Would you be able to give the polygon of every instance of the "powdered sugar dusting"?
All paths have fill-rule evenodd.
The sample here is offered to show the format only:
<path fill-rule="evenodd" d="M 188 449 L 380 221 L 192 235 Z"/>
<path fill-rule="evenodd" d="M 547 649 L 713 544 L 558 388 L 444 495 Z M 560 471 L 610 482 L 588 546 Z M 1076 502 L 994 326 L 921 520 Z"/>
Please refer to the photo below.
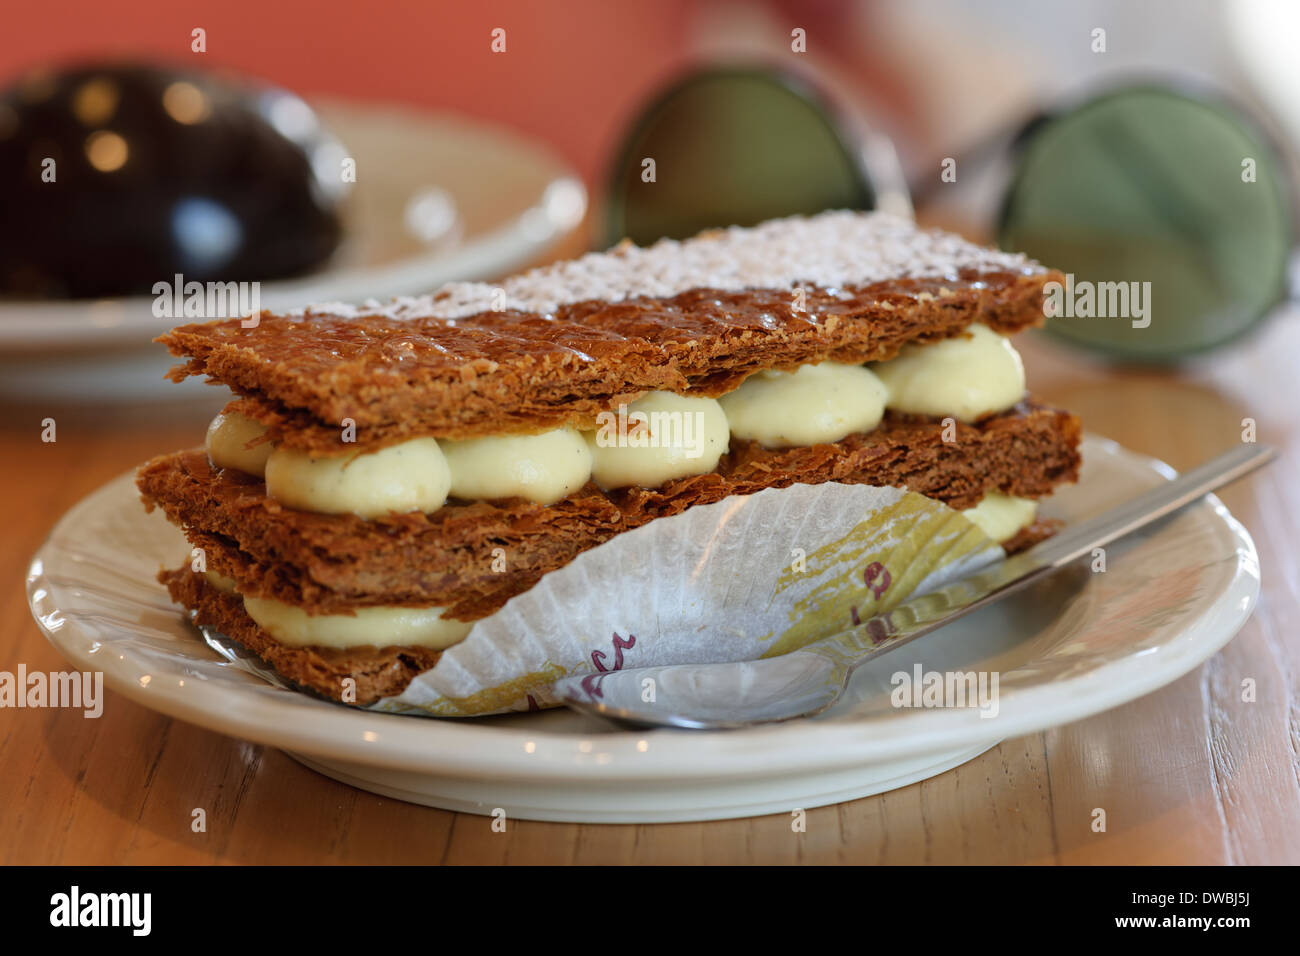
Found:
<path fill-rule="evenodd" d="M 1032 273 L 1044 270 L 1025 256 L 984 248 L 947 233 L 919 230 L 911 221 L 885 213 L 834 211 L 812 216 L 773 220 L 751 228 L 732 227 L 683 241 L 663 240 L 645 249 L 626 243 L 612 249 L 521 273 L 496 284 L 453 281 L 431 295 L 351 306 L 337 303 L 317 304 L 297 313 L 353 317 L 378 315 L 398 320 L 425 318 L 455 319 L 490 311 L 515 310 L 546 315 L 562 306 L 588 300 L 618 301 L 637 297 L 669 297 L 694 288 L 728 290 L 787 288 L 808 284 L 830 289 L 897 278 L 957 277 L 959 269 Z"/>

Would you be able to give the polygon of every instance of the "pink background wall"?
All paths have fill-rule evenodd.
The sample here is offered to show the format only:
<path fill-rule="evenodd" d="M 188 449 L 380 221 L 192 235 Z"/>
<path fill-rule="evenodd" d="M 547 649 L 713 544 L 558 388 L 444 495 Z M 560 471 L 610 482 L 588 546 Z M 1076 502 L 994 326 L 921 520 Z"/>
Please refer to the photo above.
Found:
<path fill-rule="evenodd" d="M 1034 107 L 1119 75 L 1197 74 L 1248 96 L 1217 0 L 1085 0 L 1070 4 L 1047 4 L 1034 0 L 378 0 L 7 0 L 0 18 L 0 85 L 30 67 L 90 56 L 146 56 L 230 68 L 274 81 L 306 96 L 326 94 L 451 110 L 510 127 L 556 147 L 590 182 L 600 178 L 631 112 L 682 67 L 722 52 L 788 58 L 791 27 L 805 28 L 809 52 L 797 64 L 817 72 L 897 140 L 905 159 L 929 171 L 932 160 L 1024 118 Z M 1089 51 L 1090 29 L 1105 22 L 1114 48 L 1103 57 Z M 197 26 L 207 30 L 208 52 L 201 56 L 190 53 L 190 32 Z M 490 52 L 492 28 L 507 29 L 507 53 Z"/>
<path fill-rule="evenodd" d="M 690 0 L 563 0 L 559 2 L 433 2 L 429 0 L 322 0 L 234 0 L 95 2 L 6 3 L 0 38 L 0 82 L 6 85 L 25 69 L 84 56 L 147 56 L 235 69 L 274 81 L 305 95 L 328 94 L 403 102 L 463 112 L 521 130 L 553 145 L 587 177 L 599 176 L 628 111 L 685 61 L 682 39 Z M 490 52 L 490 33 L 495 26 L 507 29 L 507 53 Z M 191 29 L 207 29 L 207 54 L 190 53 Z"/>

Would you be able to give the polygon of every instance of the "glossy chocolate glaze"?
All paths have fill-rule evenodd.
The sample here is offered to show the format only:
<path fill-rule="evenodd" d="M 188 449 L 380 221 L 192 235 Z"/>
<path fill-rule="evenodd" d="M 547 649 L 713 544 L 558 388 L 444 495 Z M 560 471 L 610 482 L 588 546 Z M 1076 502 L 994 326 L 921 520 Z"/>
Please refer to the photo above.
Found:
<path fill-rule="evenodd" d="M 321 179 L 312 157 L 332 142 L 305 103 L 281 89 L 235 85 L 197 71 L 108 63 L 27 75 L 0 95 L 0 218 L 7 226 L 0 235 L 0 294 L 24 297 L 77 297 L 149 294 L 157 282 L 171 283 L 178 272 L 188 281 L 250 281 L 298 274 L 323 262 L 334 252 L 343 234 L 336 205 L 345 187 L 340 180 Z"/>

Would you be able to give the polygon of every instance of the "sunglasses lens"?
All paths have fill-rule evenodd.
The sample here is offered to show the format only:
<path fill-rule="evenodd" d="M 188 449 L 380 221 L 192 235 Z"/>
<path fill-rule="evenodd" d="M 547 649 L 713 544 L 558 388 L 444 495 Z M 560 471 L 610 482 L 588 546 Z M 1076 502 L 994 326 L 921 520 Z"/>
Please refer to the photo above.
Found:
<path fill-rule="evenodd" d="M 627 237 L 643 245 L 664 237 L 683 238 L 712 227 L 751 225 L 773 217 L 815 213 L 830 208 L 869 209 L 876 201 L 855 151 L 844 139 L 814 93 L 799 82 L 775 73 L 752 69 L 724 69 L 695 74 L 671 88 L 636 121 L 616 163 L 610 185 L 605 234 L 608 245 Z"/>
<path fill-rule="evenodd" d="M 1015 176 L 1003 209 L 998 238 L 1004 248 L 1020 250 L 1073 276 L 1054 303 L 1049 328 L 1060 335 L 1124 358 L 1166 359 L 1211 347 L 1239 334 L 1263 317 L 1283 294 L 1292 239 L 1288 200 L 1278 160 L 1266 141 L 1224 108 L 1167 91 L 1142 89 L 1109 95 L 1035 128 L 1025 140 Z"/>

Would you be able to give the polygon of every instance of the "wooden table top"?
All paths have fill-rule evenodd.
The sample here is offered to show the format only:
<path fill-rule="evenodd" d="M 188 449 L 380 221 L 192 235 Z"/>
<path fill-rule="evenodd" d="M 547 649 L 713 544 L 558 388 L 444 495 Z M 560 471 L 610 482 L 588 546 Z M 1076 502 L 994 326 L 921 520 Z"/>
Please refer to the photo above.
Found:
<path fill-rule="evenodd" d="M 1041 335 L 1019 338 L 1035 394 L 1080 413 L 1089 429 L 1183 469 L 1239 442 L 1242 418 L 1255 418 L 1260 440 L 1280 447 L 1281 460 L 1220 495 L 1255 538 L 1262 562 L 1263 592 L 1254 616 L 1223 651 L 1176 683 L 1130 704 L 1068 726 L 1007 741 L 954 771 L 883 795 L 808 811 L 806 833 L 792 833 L 789 814 L 722 822 L 662 825 L 572 825 L 512 820 L 506 833 L 493 833 L 490 818 L 429 809 L 366 793 L 316 774 L 283 754 L 164 717 L 110 692 L 98 721 L 66 709 L 0 711 L 0 863 L 789 863 L 1300 863 L 1300 466 L 1300 311 L 1277 316 L 1252 339 L 1178 370 L 1119 368 L 1091 360 Z M 0 498 L 7 506 L 4 548 L 0 553 L 0 670 L 60 670 L 66 665 L 30 618 L 22 583 L 29 558 L 60 515 L 91 490 L 154 454 L 195 444 L 220 397 L 205 402 L 126 408 L 3 407 L 0 411 Z M 58 421 L 57 443 L 40 442 L 41 421 L 49 415 Z M 1257 681 L 1257 702 L 1242 704 L 1239 687 L 1246 676 Z M 190 832 L 191 809 L 207 810 L 207 833 Z M 1094 807 L 1108 811 L 1107 833 L 1091 832 Z"/>

